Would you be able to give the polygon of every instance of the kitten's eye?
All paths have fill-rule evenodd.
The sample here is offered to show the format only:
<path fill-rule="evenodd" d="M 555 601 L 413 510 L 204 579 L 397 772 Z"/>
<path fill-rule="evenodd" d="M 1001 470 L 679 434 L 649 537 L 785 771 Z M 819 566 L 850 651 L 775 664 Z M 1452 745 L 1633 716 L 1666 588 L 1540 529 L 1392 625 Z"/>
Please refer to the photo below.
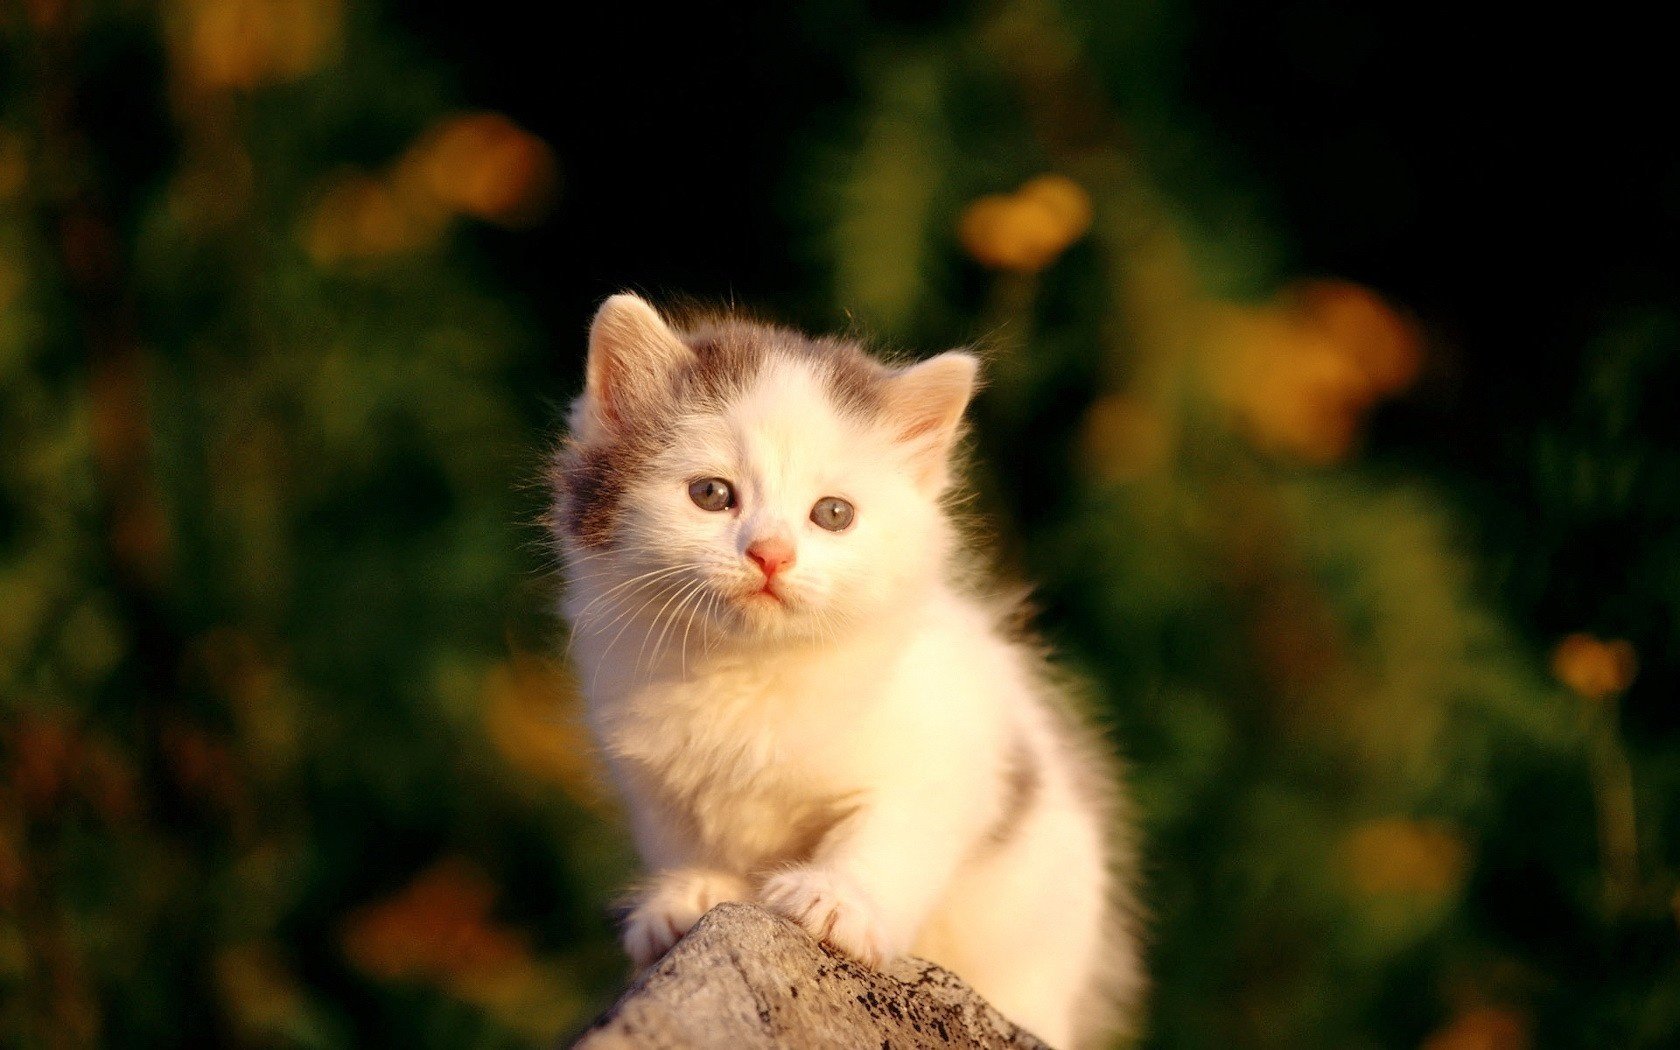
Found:
<path fill-rule="evenodd" d="M 707 511 L 722 511 L 735 505 L 734 493 L 729 483 L 723 479 L 714 477 L 693 481 L 688 488 L 689 496 L 696 506 Z"/>
<path fill-rule="evenodd" d="M 809 517 L 814 523 L 827 530 L 835 532 L 843 531 L 852 523 L 855 513 L 854 506 L 844 499 L 836 497 L 826 497 L 816 502 Z"/>

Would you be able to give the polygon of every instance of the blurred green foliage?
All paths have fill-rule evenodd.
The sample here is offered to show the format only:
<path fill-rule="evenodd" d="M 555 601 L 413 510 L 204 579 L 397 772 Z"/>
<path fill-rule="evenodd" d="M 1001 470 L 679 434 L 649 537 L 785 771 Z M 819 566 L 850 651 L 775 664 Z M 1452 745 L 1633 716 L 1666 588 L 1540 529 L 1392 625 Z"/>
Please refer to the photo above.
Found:
<path fill-rule="evenodd" d="M 38 1 L 0 14 L 0 1038 L 9 1044 L 530 1045 L 576 1030 L 625 978 L 606 913 L 632 862 L 588 757 L 552 623 L 538 479 L 560 396 L 529 305 L 499 291 L 469 232 L 527 228 L 565 185 L 567 159 L 503 116 L 460 111 L 444 78 L 373 9 L 332 0 L 184 0 L 153 6 Z M 1671 618 L 1680 557 L 1666 409 L 1652 401 L 1674 369 L 1675 314 L 1634 310 L 1605 324 L 1572 415 L 1518 435 L 1546 527 L 1519 544 L 1468 542 L 1476 493 L 1363 450 L 1372 413 L 1427 380 L 1447 350 L 1424 325 L 1374 291 L 1342 280 L 1297 280 L 1250 177 L 1197 118 L 1172 76 L 1183 28 L 1171 5 L 1068 5 L 1022 0 L 858 43 L 855 96 L 811 135 L 783 190 L 822 281 L 801 294 L 815 320 L 922 350 L 975 341 L 989 356 L 990 388 L 977 406 L 977 483 L 1004 571 L 1035 581 L 1051 641 L 1084 676 L 1129 768 L 1145 845 L 1154 989 L 1144 1042 L 1152 1046 L 1667 1046 L 1680 1038 L 1674 795 L 1680 746 L 1621 705 L 1669 667 L 1672 640 L 1593 636 Z M 1551 553 L 1587 546 L 1608 519 L 1647 569 L 1641 622 L 1593 614 L 1560 625 Z"/>

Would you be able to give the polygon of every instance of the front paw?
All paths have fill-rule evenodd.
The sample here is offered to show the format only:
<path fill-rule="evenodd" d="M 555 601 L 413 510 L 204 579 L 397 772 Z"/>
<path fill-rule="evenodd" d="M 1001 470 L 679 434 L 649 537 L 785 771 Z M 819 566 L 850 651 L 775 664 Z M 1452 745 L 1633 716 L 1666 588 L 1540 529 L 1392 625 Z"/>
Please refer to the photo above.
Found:
<path fill-rule="evenodd" d="M 680 940 L 707 911 L 724 901 L 745 900 L 751 895 L 748 884 L 737 876 L 714 870 L 693 868 L 665 872 L 655 877 L 638 895 L 624 922 L 622 942 L 635 967 L 640 970 L 655 962 Z"/>
<path fill-rule="evenodd" d="M 850 879 L 839 873 L 814 867 L 800 867 L 783 872 L 768 879 L 760 891 L 759 899 L 766 907 L 797 922 L 815 938 L 872 967 L 903 953 L 909 946 L 895 936 L 868 895 Z"/>

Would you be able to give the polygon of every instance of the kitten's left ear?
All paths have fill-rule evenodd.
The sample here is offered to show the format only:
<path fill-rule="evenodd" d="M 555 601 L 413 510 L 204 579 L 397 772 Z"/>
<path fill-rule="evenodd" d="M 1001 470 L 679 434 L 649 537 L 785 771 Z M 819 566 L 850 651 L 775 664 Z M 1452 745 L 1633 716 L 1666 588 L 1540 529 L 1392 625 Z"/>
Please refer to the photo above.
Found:
<path fill-rule="evenodd" d="M 636 295 L 625 293 L 609 297 L 597 311 L 590 329 L 584 399 L 584 418 L 577 422 L 587 441 L 598 430 L 619 430 L 664 396 L 669 375 L 694 354 L 651 305 Z"/>
<path fill-rule="evenodd" d="M 912 466 L 919 482 L 926 490 L 937 493 L 948 483 L 948 462 L 965 409 L 974 392 L 979 365 L 978 358 L 967 352 L 951 351 L 911 366 L 898 373 L 889 383 L 887 402 L 888 417 L 896 428 L 898 440 L 908 447 Z"/>

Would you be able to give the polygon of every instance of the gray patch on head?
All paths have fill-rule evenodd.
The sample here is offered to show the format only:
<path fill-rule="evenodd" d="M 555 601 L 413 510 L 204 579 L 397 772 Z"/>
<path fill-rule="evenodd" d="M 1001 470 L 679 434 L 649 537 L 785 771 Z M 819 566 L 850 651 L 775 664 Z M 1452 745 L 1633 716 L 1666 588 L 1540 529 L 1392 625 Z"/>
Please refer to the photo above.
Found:
<path fill-rule="evenodd" d="M 587 548 L 602 548 L 610 545 L 616 530 L 619 506 L 638 469 L 654 451 L 643 435 L 631 435 L 608 443 L 586 446 L 568 443 L 557 456 L 552 476 L 557 498 L 556 522 L 565 533 Z"/>
<path fill-rule="evenodd" d="M 677 421 L 687 412 L 722 412 L 729 402 L 747 390 L 773 360 L 790 360 L 804 364 L 820 376 L 839 410 L 858 418 L 873 419 L 881 409 L 892 370 L 869 356 L 857 343 L 831 337 L 810 338 L 794 330 L 726 315 L 702 316 L 677 327 L 677 333 L 694 350 L 694 361 L 672 374 L 666 397 L 635 418 L 621 421 L 622 431 L 606 441 L 585 445 L 568 439 L 556 456 L 549 476 L 556 496 L 555 525 L 579 544 L 596 550 L 613 545 L 625 492 L 654 456 L 668 447 Z"/>
<path fill-rule="evenodd" d="M 730 317 L 702 319 L 680 332 L 696 354 L 695 364 L 676 375 L 673 393 L 677 404 L 685 406 L 708 402 L 720 405 L 747 389 L 773 361 L 784 360 L 803 364 L 820 377 L 839 410 L 867 417 L 873 416 L 884 402 L 885 386 L 892 371 L 869 356 L 858 344 L 833 337 L 810 337 L 791 329 Z"/>

